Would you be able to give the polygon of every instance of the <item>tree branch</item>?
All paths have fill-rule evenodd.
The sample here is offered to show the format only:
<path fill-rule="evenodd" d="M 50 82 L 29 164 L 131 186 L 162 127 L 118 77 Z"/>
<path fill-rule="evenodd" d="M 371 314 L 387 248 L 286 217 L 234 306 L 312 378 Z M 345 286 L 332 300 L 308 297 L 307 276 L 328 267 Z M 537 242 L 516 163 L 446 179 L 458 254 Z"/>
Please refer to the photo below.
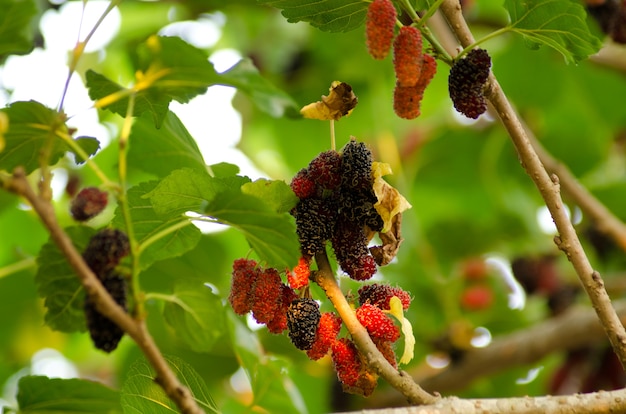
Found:
<path fill-rule="evenodd" d="M 379 376 L 384 378 L 388 383 L 399 391 L 408 399 L 409 403 L 414 405 L 431 404 L 437 401 L 438 397 L 425 392 L 406 372 L 397 370 L 385 359 L 371 339 L 366 329 L 361 325 L 338 285 L 331 268 L 326 252 L 320 252 L 315 257 L 318 269 L 314 276 L 315 282 L 323 289 L 342 319 L 351 335 L 358 350 L 365 358 L 368 364 Z"/>
<path fill-rule="evenodd" d="M 544 200 L 551 214 L 559 233 L 555 240 L 559 248 L 565 253 L 572 264 L 602 324 L 614 350 L 621 362 L 622 367 L 626 367 L 626 331 L 621 323 L 614 310 L 599 273 L 593 269 L 582 247 L 562 202 L 558 177 L 554 174 L 550 176 L 543 165 L 531 143 L 517 115 L 511 106 L 492 72 L 489 77 L 486 97 L 492 103 L 511 138 L 519 156 L 522 165 L 535 184 Z M 459 0 L 445 0 L 440 9 L 463 46 L 474 44 L 474 39 L 463 17 Z"/>
<path fill-rule="evenodd" d="M 388 408 L 377 410 L 365 410 L 352 412 L 349 414 L 431 414 L 454 413 L 480 413 L 535 414 L 539 413 L 546 414 L 567 414 L 576 413 L 595 414 L 618 413 L 626 412 L 626 396 L 623 390 L 609 392 L 603 391 L 593 393 L 562 396 L 527 397 L 493 399 L 460 399 L 456 397 L 446 397 L 429 406 L 394 408 Z"/>
<path fill-rule="evenodd" d="M 156 371 L 155 381 L 163 388 L 166 393 L 177 405 L 184 414 L 199 414 L 204 412 L 199 407 L 188 389 L 180 383 L 154 342 L 145 325 L 144 320 L 135 320 L 122 309 L 109 294 L 75 248 L 71 240 L 59 225 L 52 204 L 36 194 L 30 185 L 22 168 L 17 168 L 14 172 L 13 177 L 5 182 L 5 188 L 25 198 L 39 216 L 54 241 L 78 276 L 87 294 L 93 298 L 98 311 L 114 322 L 130 336 L 137 344 Z"/>

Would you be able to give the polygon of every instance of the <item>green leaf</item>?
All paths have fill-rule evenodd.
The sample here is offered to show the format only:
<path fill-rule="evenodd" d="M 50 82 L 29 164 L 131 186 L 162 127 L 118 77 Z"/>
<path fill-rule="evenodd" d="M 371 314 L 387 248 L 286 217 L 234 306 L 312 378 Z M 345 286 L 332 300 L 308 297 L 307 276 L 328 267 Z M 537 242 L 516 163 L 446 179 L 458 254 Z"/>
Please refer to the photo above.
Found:
<path fill-rule="evenodd" d="M 206 171 L 206 165 L 195 141 L 177 116 L 169 110 L 160 129 L 155 128 L 154 124 L 146 114 L 134 122 L 130 136 L 130 146 L 128 156 L 129 164 L 163 178 L 174 170 L 186 167 Z"/>
<path fill-rule="evenodd" d="M 84 150 L 87 155 L 92 156 L 97 152 L 100 147 L 100 142 L 96 138 L 84 136 L 82 136 L 75 139 L 76 143 Z M 82 159 L 82 157 L 73 151 L 75 158 L 76 164 L 82 164 L 87 160 Z"/>
<path fill-rule="evenodd" d="M 181 215 L 188 211 L 202 212 L 202 206 L 214 199 L 219 194 L 228 191 L 236 191 L 245 183 L 250 181 L 248 177 L 235 176 L 215 178 L 209 176 L 206 172 L 184 168 L 173 172 L 161 181 L 155 189 L 147 195 L 150 199 L 157 214 Z"/>
<path fill-rule="evenodd" d="M 50 328 L 64 332 L 85 331 L 86 327 L 83 309 L 84 299 L 84 290 L 76 274 L 64 256 L 53 241 L 49 241 L 43 245 L 37 259 L 38 267 L 35 277 L 39 296 L 45 299 L 44 304 L 46 308 L 45 321 Z M 83 251 L 95 230 L 86 226 L 67 227 L 65 230 L 79 252 Z"/>
<path fill-rule="evenodd" d="M 155 381 L 156 376 L 154 370 L 144 358 L 134 362 L 129 369 L 128 375 L 121 390 L 121 404 L 125 413 L 160 414 L 169 414 L 180 411 L 175 404 Z M 191 366 L 178 357 L 165 356 L 166 360 L 181 383 L 186 386 L 199 406 L 208 413 L 220 413 L 202 378 Z"/>
<path fill-rule="evenodd" d="M 175 331 L 178 338 L 184 342 L 193 350 L 197 352 L 208 352 L 220 337 L 225 333 L 224 308 L 220 297 L 212 292 L 211 288 L 203 285 L 199 282 L 195 283 L 183 282 L 176 285 L 173 293 L 164 306 L 164 316 L 166 321 Z"/>
<path fill-rule="evenodd" d="M 20 413 L 46 414 L 67 413 L 74 413 L 109 414 L 122 412 L 119 393 L 99 383 L 80 379 L 70 379 L 50 378 L 42 376 L 26 376 L 20 379 L 18 386 L 17 400 Z"/>
<path fill-rule="evenodd" d="M 282 9 L 282 13 L 290 23 L 302 21 L 308 22 L 323 31 L 338 32 L 346 32 L 360 27 L 364 22 L 369 2 L 361 0 L 323 0 L 312 2 L 308 0 L 257 0 L 261 4 Z"/>
<path fill-rule="evenodd" d="M 242 192 L 256 197 L 262 200 L 273 210 L 278 213 L 285 213 L 290 211 L 298 203 L 298 199 L 289 186 L 283 181 L 276 180 L 258 179 L 253 182 L 244 184 L 241 188 Z"/>
<path fill-rule="evenodd" d="M 258 339 L 233 313 L 229 311 L 227 320 L 234 351 L 249 379 L 254 396 L 253 404 L 264 408 L 268 413 L 288 413 L 293 412 L 306 413 L 307 409 L 299 392 L 291 381 L 290 376 L 285 374 L 291 367 L 283 360 L 267 358 Z"/>
<path fill-rule="evenodd" d="M 139 243 L 140 253 L 140 269 L 146 269 L 156 261 L 178 256 L 194 248 L 201 237 L 201 232 L 182 214 L 158 215 L 155 211 L 150 200 L 146 195 L 156 188 L 158 181 L 150 181 L 130 188 L 127 192 L 127 200 L 133 225 L 135 237 Z M 113 222 L 114 226 L 125 229 L 125 222 L 121 208 L 117 208 Z"/>
<path fill-rule="evenodd" d="M 104 107 L 112 112 L 124 117 L 127 115 L 129 96 L 134 92 L 91 70 L 87 70 L 86 75 L 86 85 L 88 89 L 89 97 L 94 100 L 98 100 L 114 94 L 123 94 L 121 98 Z M 169 97 L 160 95 L 154 91 L 149 89 L 136 94 L 133 112 L 134 116 L 140 116 L 144 113 L 150 113 L 157 128 L 160 126 L 167 113 L 170 100 Z"/>
<path fill-rule="evenodd" d="M 286 115 L 293 118 L 300 118 L 299 106 L 289 95 L 276 87 L 263 77 L 261 75 L 250 59 L 242 59 L 231 68 L 222 74 L 222 83 L 236 87 L 240 91 L 248 95 L 259 109 L 274 117 L 281 117 Z"/>
<path fill-rule="evenodd" d="M 573 63 L 584 59 L 599 50 L 602 44 L 600 40 L 591 34 L 586 22 L 586 13 L 582 5 L 568 0 L 505 0 L 504 4 L 509 13 L 511 22 L 507 28 L 521 34 L 529 41 L 532 48 L 536 48 L 543 44 L 553 48 L 562 54 L 568 63 Z"/>
<path fill-rule="evenodd" d="M 296 265 L 300 256 L 299 245 L 294 222 L 288 214 L 280 214 L 275 212 L 257 197 L 237 192 L 233 192 L 223 196 L 215 197 L 206 207 L 204 213 L 222 222 L 236 228 L 243 233 L 251 246 L 262 261 L 266 262 L 268 267 L 279 269 L 292 268 Z"/>
<path fill-rule="evenodd" d="M 209 170 L 211 171 L 211 175 L 215 177 L 224 177 L 235 176 L 240 172 L 240 168 L 236 165 L 224 162 L 219 163 L 210 165 Z"/>
<path fill-rule="evenodd" d="M 10 54 L 27 54 L 35 47 L 33 41 L 35 25 L 31 23 L 38 13 L 36 2 L 33 0 L 0 0 L 0 10 L 3 10 L 0 14 L 0 61 Z"/>
<path fill-rule="evenodd" d="M 70 148 L 57 134 L 67 134 L 68 130 L 65 124 L 65 115 L 47 107 L 37 101 L 19 101 L 2 110 L 9 116 L 9 129 L 4 135 L 6 146 L 0 153 L 0 169 L 11 171 L 18 166 L 23 166 L 27 174 L 40 167 L 42 154 L 47 154 L 45 161 L 47 165 L 54 165 Z"/>

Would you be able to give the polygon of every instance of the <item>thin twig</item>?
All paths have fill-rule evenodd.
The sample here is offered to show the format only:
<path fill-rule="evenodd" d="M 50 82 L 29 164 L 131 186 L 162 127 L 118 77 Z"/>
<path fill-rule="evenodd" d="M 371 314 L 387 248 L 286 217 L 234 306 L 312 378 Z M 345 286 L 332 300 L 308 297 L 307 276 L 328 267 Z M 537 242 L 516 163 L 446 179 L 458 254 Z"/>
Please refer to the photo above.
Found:
<path fill-rule="evenodd" d="M 156 374 L 155 380 L 185 414 L 199 414 L 203 412 L 196 403 L 193 396 L 187 388 L 181 384 L 165 360 L 148 331 L 143 320 L 135 320 L 122 309 L 107 292 L 96 276 L 87 265 L 80 254 L 73 245 L 72 241 L 59 225 L 52 204 L 36 194 L 30 185 L 22 168 L 18 168 L 14 171 L 13 178 L 4 183 L 6 189 L 24 197 L 39 216 L 54 241 L 78 276 L 87 294 L 93 298 L 97 310 L 114 322 L 135 341 L 155 370 Z"/>
<path fill-rule="evenodd" d="M 623 367 L 626 367 L 626 331 L 614 310 L 599 273 L 593 269 L 584 251 L 562 202 L 558 177 L 554 173 L 551 177 L 546 170 L 531 143 L 518 117 L 492 72 L 489 77 L 486 97 L 492 103 L 511 138 L 523 166 L 535 184 L 544 200 L 560 235 L 554 239 L 559 248 L 565 253 L 572 264 L 602 324 L 614 350 L 621 362 Z M 460 3 L 456 0 L 446 0 L 442 5 L 441 10 L 461 43 L 465 47 L 474 43 L 474 39 L 462 14 Z"/>
<path fill-rule="evenodd" d="M 379 376 L 384 378 L 389 384 L 401 392 L 408 400 L 410 404 L 418 405 L 431 404 L 437 401 L 438 397 L 430 394 L 423 390 L 406 372 L 397 370 L 385 359 L 371 339 L 366 329 L 361 325 L 338 285 L 332 271 L 326 252 L 322 252 L 314 256 L 319 270 L 315 273 L 315 282 L 323 289 L 342 319 L 359 351 L 365 358 L 369 367 L 373 369 Z"/>

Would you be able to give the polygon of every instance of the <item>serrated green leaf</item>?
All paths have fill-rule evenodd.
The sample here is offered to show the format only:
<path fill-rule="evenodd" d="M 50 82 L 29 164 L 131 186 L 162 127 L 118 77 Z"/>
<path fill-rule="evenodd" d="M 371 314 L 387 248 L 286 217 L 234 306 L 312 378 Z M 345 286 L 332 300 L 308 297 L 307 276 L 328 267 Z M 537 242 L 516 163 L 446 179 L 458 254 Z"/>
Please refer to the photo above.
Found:
<path fill-rule="evenodd" d="M 50 378 L 43 376 L 26 376 L 19 380 L 17 398 L 20 413 L 47 414 L 62 413 L 109 414 L 122 412 L 119 393 L 97 382 L 79 379 L 72 379 Z"/>
<path fill-rule="evenodd" d="M 201 237 L 201 233 L 183 214 L 160 215 L 156 213 L 150 200 L 146 195 L 155 189 L 158 184 L 157 180 L 145 183 L 129 188 L 126 195 L 134 230 L 134 234 L 139 244 L 140 254 L 140 269 L 145 269 L 158 260 L 179 256 L 195 247 Z M 115 213 L 113 221 L 114 226 L 125 229 L 125 223 L 122 211 L 119 207 Z"/>
<path fill-rule="evenodd" d="M 567 62 L 577 62 L 586 58 L 599 50 L 602 44 L 600 40 L 591 34 L 586 22 L 586 13 L 582 5 L 568 0 L 505 0 L 505 7 L 509 13 L 511 21 L 508 27 L 513 31 L 521 34 L 530 42 L 530 46 L 535 48 L 542 44 L 553 48 L 562 54 Z"/>
<path fill-rule="evenodd" d="M 64 332 L 85 331 L 86 327 L 83 309 L 85 292 L 76 274 L 64 256 L 53 241 L 49 241 L 43 245 L 37 259 L 38 267 L 35 277 L 39 296 L 45 299 L 44 304 L 46 308 L 45 321 L 50 328 Z M 95 232 L 92 228 L 85 226 L 78 226 L 65 229 L 78 251 L 82 252 Z"/>
<path fill-rule="evenodd" d="M 242 192 L 256 197 L 260 199 L 274 211 L 278 213 L 284 213 L 288 212 L 295 207 L 299 200 L 288 185 L 284 181 L 276 180 L 258 179 L 253 182 L 244 184 L 241 188 Z"/>
<path fill-rule="evenodd" d="M 176 285 L 173 293 L 164 308 L 164 316 L 166 321 L 175 331 L 178 338 L 185 343 L 193 350 L 197 352 L 208 352 L 219 338 L 225 333 L 224 308 L 220 297 L 212 292 L 211 288 L 198 283 L 183 282 Z"/>
<path fill-rule="evenodd" d="M 37 6 L 34 0 L 0 0 L 0 10 L 3 10 L 0 14 L 0 61 L 10 54 L 25 54 L 30 52 L 34 47 L 33 41 L 35 25 L 31 23 L 37 14 Z"/>
<path fill-rule="evenodd" d="M 114 94 L 119 94 L 123 95 L 121 98 L 103 107 L 123 117 L 127 115 L 129 96 L 134 92 L 91 70 L 86 71 L 86 85 L 88 89 L 89 97 L 94 100 L 98 100 Z M 160 127 L 168 111 L 170 98 L 160 94 L 153 90 L 147 89 L 135 95 L 135 101 L 132 113 L 136 116 L 140 116 L 144 113 L 150 113 L 157 128 Z"/>
<path fill-rule="evenodd" d="M 18 166 L 23 166 L 27 174 L 40 167 L 42 154 L 48 154 L 45 160 L 48 165 L 53 165 L 71 148 L 55 134 L 60 133 L 67 134 L 68 130 L 65 124 L 65 115 L 47 107 L 37 101 L 21 101 L 12 103 L 9 107 L 2 110 L 8 115 L 9 121 L 8 131 L 4 135 L 6 147 L 0 153 L 0 169 L 11 171 Z"/>
<path fill-rule="evenodd" d="M 157 214 L 180 215 L 188 211 L 202 212 L 202 206 L 214 199 L 219 194 L 228 191 L 236 191 L 244 184 L 251 180 L 246 177 L 237 176 L 221 177 L 210 177 L 206 172 L 184 168 L 173 172 L 161 181 L 156 188 L 147 195 L 150 199 Z"/>
<path fill-rule="evenodd" d="M 245 235 L 246 239 L 262 261 L 266 262 L 267 266 L 278 269 L 293 268 L 297 263 L 300 256 L 299 245 L 294 222 L 288 214 L 280 214 L 273 211 L 265 203 L 261 202 L 259 198 L 238 192 L 233 192 L 215 197 L 206 207 L 204 213 L 224 223 L 236 228 Z"/>
<path fill-rule="evenodd" d="M 261 75 L 250 59 L 242 59 L 230 69 L 221 74 L 222 78 L 222 83 L 236 87 L 240 91 L 248 95 L 256 106 L 263 111 L 274 117 L 288 116 L 292 118 L 300 118 L 299 106 L 292 98 L 283 91 L 277 88 Z"/>
<path fill-rule="evenodd" d="M 307 22 L 323 31 L 336 32 L 346 32 L 358 28 L 363 24 L 369 2 L 361 0 L 323 0 L 312 2 L 308 0 L 257 0 L 261 4 L 282 9 L 282 14 L 286 17 L 289 22 L 294 22 L 303 21 Z"/>
<path fill-rule="evenodd" d="M 160 386 L 156 383 L 154 370 L 144 358 L 134 362 L 130 368 L 121 391 L 121 403 L 124 413 L 159 414 L 170 414 L 174 412 L 179 412 L 178 408 L 172 400 L 168 397 Z M 220 413 L 202 378 L 191 366 L 178 357 L 165 356 L 166 360 L 181 383 L 186 386 L 199 406 L 207 413 Z"/>
<path fill-rule="evenodd" d="M 129 164 L 150 173 L 163 177 L 175 170 L 186 167 L 205 171 L 206 167 L 203 157 L 198 148 L 196 142 L 176 115 L 169 110 L 160 129 L 156 128 L 146 112 L 133 125 L 129 139 L 130 145 L 128 156 Z"/>

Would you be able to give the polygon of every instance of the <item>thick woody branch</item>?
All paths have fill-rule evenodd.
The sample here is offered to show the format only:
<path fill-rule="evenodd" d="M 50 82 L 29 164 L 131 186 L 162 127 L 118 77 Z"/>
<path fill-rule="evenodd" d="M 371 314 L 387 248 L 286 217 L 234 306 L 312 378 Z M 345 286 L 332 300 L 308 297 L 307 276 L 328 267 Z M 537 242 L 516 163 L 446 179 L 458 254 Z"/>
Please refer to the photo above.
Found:
<path fill-rule="evenodd" d="M 80 254 L 73 245 L 72 241 L 59 225 L 52 204 L 36 194 L 28 182 L 23 169 L 17 168 L 14 173 L 12 178 L 5 182 L 5 188 L 25 198 L 36 212 L 49 232 L 52 239 L 59 248 L 77 274 L 87 294 L 93 298 L 98 311 L 114 322 L 122 329 L 135 341 L 157 373 L 155 380 L 178 406 L 184 414 L 199 414 L 203 412 L 199 407 L 188 389 L 180 383 L 154 342 L 143 321 L 135 320 L 122 309 L 108 293 L 96 276 L 87 265 Z"/>
<path fill-rule="evenodd" d="M 607 392 L 602 391 L 594 393 L 562 396 L 528 397 L 493 399 L 460 399 L 456 397 L 443 398 L 436 403 L 428 406 L 379 409 L 381 410 L 367 410 L 357 411 L 349 414 L 442 414 L 446 413 L 473 414 L 505 413 L 510 414 L 569 414 L 574 413 L 597 414 L 620 413 L 626 412 L 626 400 L 624 390 Z"/>
<path fill-rule="evenodd" d="M 525 130 L 494 75 L 490 74 L 486 96 L 495 108 L 517 151 L 522 165 L 535 184 L 544 200 L 557 228 L 559 235 L 555 240 L 559 248 L 565 253 L 572 264 L 603 326 L 612 346 L 619 358 L 623 367 L 626 367 L 626 332 L 614 310 L 599 273 L 593 269 L 581 245 L 561 199 L 559 180 L 555 174 L 549 175 L 528 138 Z M 441 6 L 441 10 L 460 42 L 465 47 L 474 43 L 474 39 L 464 19 L 458 0 L 445 0 Z"/>
<path fill-rule="evenodd" d="M 383 356 L 372 341 L 367 331 L 359 322 L 337 283 L 325 252 L 321 252 L 315 256 L 318 269 L 315 275 L 315 282 L 323 289 L 342 319 L 359 351 L 365 358 L 369 367 L 405 396 L 410 404 L 416 405 L 431 404 L 437 401 L 439 398 L 426 392 L 405 372 L 396 370 Z"/>

